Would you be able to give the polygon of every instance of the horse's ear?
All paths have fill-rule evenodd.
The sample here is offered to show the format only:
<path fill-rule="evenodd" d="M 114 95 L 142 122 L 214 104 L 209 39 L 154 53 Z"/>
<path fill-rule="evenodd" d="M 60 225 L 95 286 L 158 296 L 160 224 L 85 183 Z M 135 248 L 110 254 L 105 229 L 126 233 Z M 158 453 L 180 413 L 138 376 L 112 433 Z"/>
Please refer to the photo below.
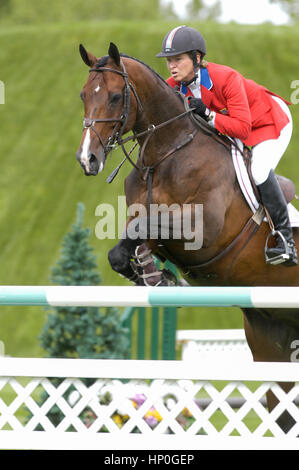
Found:
<path fill-rule="evenodd" d="M 114 60 L 117 66 L 121 65 L 120 64 L 120 54 L 117 47 L 114 43 L 110 42 L 110 44 L 108 52 L 109 56 Z"/>
<path fill-rule="evenodd" d="M 92 54 L 86 50 L 82 44 L 80 44 L 79 49 L 82 60 L 84 61 L 86 65 L 91 66 L 92 66 L 97 62 L 97 58 Z"/>

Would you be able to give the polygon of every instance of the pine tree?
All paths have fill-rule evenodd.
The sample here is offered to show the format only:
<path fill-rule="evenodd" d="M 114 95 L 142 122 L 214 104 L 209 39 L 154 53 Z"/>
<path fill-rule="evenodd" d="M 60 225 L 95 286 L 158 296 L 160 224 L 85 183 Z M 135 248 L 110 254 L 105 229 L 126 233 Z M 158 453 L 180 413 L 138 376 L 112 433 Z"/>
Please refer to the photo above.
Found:
<path fill-rule="evenodd" d="M 97 307 L 52 307 L 50 311 L 40 337 L 42 346 L 47 352 L 49 357 L 60 357 L 101 358 L 120 359 L 126 357 L 128 345 L 127 333 L 120 323 L 119 309 L 108 307 L 101 310 Z M 101 277 L 97 270 L 96 260 L 92 247 L 87 244 L 90 234 L 90 229 L 83 227 L 84 204 L 78 203 L 77 222 L 72 226 L 72 230 L 63 238 L 61 256 L 56 265 L 52 270 L 51 282 L 60 285 L 101 285 Z"/>
<path fill-rule="evenodd" d="M 98 358 L 121 359 L 127 357 L 129 344 L 126 330 L 120 323 L 120 318 L 118 309 L 110 307 L 101 310 L 96 307 L 55 307 L 48 309 L 47 319 L 40 336 L 41 345 L 47 352 L 48 357 L 63 358 Z M 52 268 L 51 282 L 60 285 L 101 285 L 101 278 L 98 272 L 93 249 L 88 244 L 90 230 L 83 227 L 84 204 L 78 203 L 77 222 L 72 226 L 72 230 L 63 238 L 61 256 L 56 266 Z M 51 422 L 56 426 L 60 423 L 64 416 L 59 407 L 55 405 L 46 413 Z M 67 401 L 75 388 L 71 385 L 63 396 Z M 61 383 L 63 379 L 51 378 L 51 383 L 56 387 Z M 82 379 L 86 386 L 90 386 L 94 381 L 94 379 Z M 48 398 L 45 391 L 41 396 L 41 405 Z M 35 430 L 42 430 L 39 424 Z M 28 420 L 32 417 L 29 413 Z"/>

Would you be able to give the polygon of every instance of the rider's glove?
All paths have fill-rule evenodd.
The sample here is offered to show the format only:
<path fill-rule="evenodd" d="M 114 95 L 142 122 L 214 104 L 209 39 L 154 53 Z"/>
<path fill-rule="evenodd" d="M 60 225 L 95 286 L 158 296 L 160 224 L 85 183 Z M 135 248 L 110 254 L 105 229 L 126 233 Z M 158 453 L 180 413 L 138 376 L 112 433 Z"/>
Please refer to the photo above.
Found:
<path fill-rule="evenodd" d="M 189 101 L 189 106 L 192 108 L 197 108 L 193 111 L 197 114 L 203 118 L 207 121 L 209 121 L 210 120 L 211 112 L 203 102 L 200 98 L 191 98 Z"/>

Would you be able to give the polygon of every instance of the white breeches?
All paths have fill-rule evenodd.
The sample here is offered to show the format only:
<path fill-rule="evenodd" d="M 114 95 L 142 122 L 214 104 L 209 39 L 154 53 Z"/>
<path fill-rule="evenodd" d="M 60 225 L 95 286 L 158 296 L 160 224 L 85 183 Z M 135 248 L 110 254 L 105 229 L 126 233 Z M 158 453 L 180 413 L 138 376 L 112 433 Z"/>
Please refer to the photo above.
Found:
<path fill-rule="evenodd" d="M 286 149 L 290 141 L 293 128 L 292 116 L 286 103 L 276 96 L 272 96 L 273 99 L 278 102 L 282 109 L 287 115 L 289 119 L 288 123 L 282 130 L 278 138 L 276 139 L 267 140 L 256 145 L 252 149 L 252 164 L 251 168 L 253 179 L 257 185 L 262 184 L 268 177 L 270 170 L 275 169 Z"/>

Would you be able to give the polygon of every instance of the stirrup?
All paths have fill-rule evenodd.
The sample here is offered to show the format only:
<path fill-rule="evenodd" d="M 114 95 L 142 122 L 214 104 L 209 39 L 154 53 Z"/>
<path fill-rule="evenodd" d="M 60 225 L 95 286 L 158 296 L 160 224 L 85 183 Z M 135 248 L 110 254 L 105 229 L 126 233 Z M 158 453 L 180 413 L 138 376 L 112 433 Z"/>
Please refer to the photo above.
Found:
<path fill-rule="evenodd" d="M 265 256 L 266 264 L 277 265 L 284 263 L 284 262 L 289 260 L 291 256 L 291 249 L 282 233 L 280 231 L 276 230 L 273 229 L 268 235 L 266 241 L 264 252 L 265 252 Z M 281 239 L 283 243 L 285 252 L 279 255 L 273 257 L 269 257 L 267 253 L 268 249 L 269 249 L 268 244 L 270 238 L 275 236 L 279 236 Z"/>

